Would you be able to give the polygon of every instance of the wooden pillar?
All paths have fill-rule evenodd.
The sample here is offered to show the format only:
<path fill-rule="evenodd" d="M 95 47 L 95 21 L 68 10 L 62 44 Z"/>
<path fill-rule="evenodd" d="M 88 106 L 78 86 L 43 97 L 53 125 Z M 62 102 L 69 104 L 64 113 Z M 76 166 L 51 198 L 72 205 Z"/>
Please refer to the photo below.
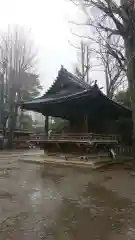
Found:
<path fill-rule="evenodd" d="M 87 134 L 89 130 L 88 127 L 88 116 L 87 113 L 84 117 L 84 123 L 85 127 L 85 131 Z"/>
<path fill-rule="evenodd" d="M 47 115 L 45 118 L 45 136 L 48 137 L 49 123 L 49 117 Z"/>

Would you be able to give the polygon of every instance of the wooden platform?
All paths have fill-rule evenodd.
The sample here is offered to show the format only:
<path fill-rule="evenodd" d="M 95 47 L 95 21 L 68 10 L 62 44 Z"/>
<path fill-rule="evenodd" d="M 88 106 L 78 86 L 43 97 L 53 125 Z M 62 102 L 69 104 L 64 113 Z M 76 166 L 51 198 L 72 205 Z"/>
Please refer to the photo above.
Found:
<path fill-rule="evenodd" d="M 109 149 L 118 145 L 118 136 L 112 135 L 102 135 L 90 133 L 87 134 L 85 133 L 83 134 L 54 134 L 48 137 L 49 138 L 40 139 L 38 142 L 42 150 L 43 149 L 49 155 L 50 155 L 54 154 L 55 156 L 58 154 L 62 154 L 64 155 L 66 160 L 70 160 L 69 155 L 76 156 L 77 159 L 79 156 L 83 156 L 80 160 L 84 159 L 88 160 L 91 154 L 100 152 L 104 151 L 108 156 L 109 150 Z M 37 144 L 37 140 L 33 140 L 30 142 Z"/>

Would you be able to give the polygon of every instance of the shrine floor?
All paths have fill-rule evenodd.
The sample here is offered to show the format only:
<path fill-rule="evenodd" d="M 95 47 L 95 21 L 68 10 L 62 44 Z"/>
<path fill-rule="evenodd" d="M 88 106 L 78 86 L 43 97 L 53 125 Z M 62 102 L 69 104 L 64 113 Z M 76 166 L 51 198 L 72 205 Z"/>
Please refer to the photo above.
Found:
<path fill-rule="evenodd" d="M 42 239 L 57 240 L 82 240 L 97 239 L 106 240 L 119 239 L 126 240 L 135 239 L 135 175 L 130 165 L 125 167 L 122 165 L 110 166 L 104 170 L 102 169 L 94 171 L 89 168 L 78 168 L 59 166 L 46 165 L 34 163 L 30 163 L 30 159 L 38 159 L 40 154 L 36 149 L 27 151 L 0 152 L 0 240 L 37 240 Z M 29 161 L 26 161 L 29 157 Z"/>

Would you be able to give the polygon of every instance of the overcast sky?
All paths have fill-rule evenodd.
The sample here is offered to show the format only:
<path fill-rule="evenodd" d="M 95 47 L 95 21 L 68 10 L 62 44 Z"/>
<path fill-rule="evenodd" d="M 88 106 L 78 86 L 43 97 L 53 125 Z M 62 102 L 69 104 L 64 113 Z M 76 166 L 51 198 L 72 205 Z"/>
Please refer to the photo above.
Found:
<path fill-rule="evenodd" d="M 47 88 L 51 85 L 54 80 L 61 65 L 62 65 L 70 71 L 73 71 L 75 64 L 77 61 L 77 50 L 70 46 L 69 41 L 74 41 L 73 37 L 70 30 L 72 26 L 67 22 L 70 20 L 78 20 L 79 16 L 79 11 L 77 7 L 73 5 L 70 1 L 66 0 L 5 0 L 1 2 L 0 26 L 0 30 L 4 30 L 7 28 L 8 24 L 12 25 L 17 24 L 31 29 L 34 42 L 38 49 L 38 60 L 39 58 L 38 69 L 41 77 L 41 83 Z M 99 80 L 102 85 L 101 76 Z M 95 76 L 98 76 L 97 72 Z"/>

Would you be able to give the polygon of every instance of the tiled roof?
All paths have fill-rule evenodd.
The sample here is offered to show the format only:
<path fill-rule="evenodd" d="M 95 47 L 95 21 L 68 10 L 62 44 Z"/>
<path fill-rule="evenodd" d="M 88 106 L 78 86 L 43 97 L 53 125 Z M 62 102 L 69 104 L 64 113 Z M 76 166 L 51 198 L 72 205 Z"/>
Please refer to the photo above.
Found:
<path fill-rule="evenodd" d="M 121 112 L 120 115 L 131 115 L 131 111 L 123 106 L 117 103 L 110 99 L 105 95 L 103 94 L 96 84 L 93 86 L 91 86 L 71 73 L 66 70 L 66 69 L 62 67 L 59 72 L 57 78 L 47 92 L 41 97 L 29 102 L 25 102 L 21 104 L 22 108 L 29 110 L 33 110 L 39 112 L 43 112 L 45 107 L 49 107 L 55 104 L 64 103 L 67 101 L 70 101 L 80 99 L 84 99 L 88 98 L 88 96 L 94 97 L 95 101 L 97 98 L 100 104 L 100 101 L 105 103 L 112 107 Z M 61 85 L 65 85 L 64 89 Z"/>
<path fill-rule="evenodd" d="M 24 102 L 24 106 L 28 104 L 29 104 L 33 103 L 31 104 L 47 103 L 58 102 L 62 101 L 66 99 L 67 100 L 75 98 L 78 98 L 88 93 L 89 95 L 89 93 L 92 89 L 88 90 L 83 90 L 69 95 L 61 96 L 60 95 L 56 95 L 54 99 L 54 97 L 50 97 L 42 98 L 35 99 L 31 101 Z M 93 88 L 94 90 L 94 87 Z"/>
<path fill-rule="evenodd" d="M 90 87 L 90 85 L 83 80 L 84 79 L 79 78 L 75 75 L 70 72 L 69 72 L 64 68 L 62 66 L 61 71 L 66 75 L 64 76 L 69 78 L 67 79 L 72 82 L 77 84 L 78 85 L 83 89 L 89 89 Z"/>
<path fill-rule="evenodd" d="M 85 90 L 90 88 L 90 85 L 85 82 L 84 80 L 79 78 L 73 74 L 69 72 L 62 66 L 58 73 L 58 76 L 51 86 L 47 91 L 41 98 L 45 98 L 50 95 L 54 94 L 55 95 L 59 90 L 59 94 L 63 94 L 63 92 L 61 86 L 63 84 L 68 84 L 70 85 L 70 89 L 67 87 L 65 90 L 64 94 L 67 95 L 71 93 L 72 92 L 77 92 L 79 90 Z"/>

